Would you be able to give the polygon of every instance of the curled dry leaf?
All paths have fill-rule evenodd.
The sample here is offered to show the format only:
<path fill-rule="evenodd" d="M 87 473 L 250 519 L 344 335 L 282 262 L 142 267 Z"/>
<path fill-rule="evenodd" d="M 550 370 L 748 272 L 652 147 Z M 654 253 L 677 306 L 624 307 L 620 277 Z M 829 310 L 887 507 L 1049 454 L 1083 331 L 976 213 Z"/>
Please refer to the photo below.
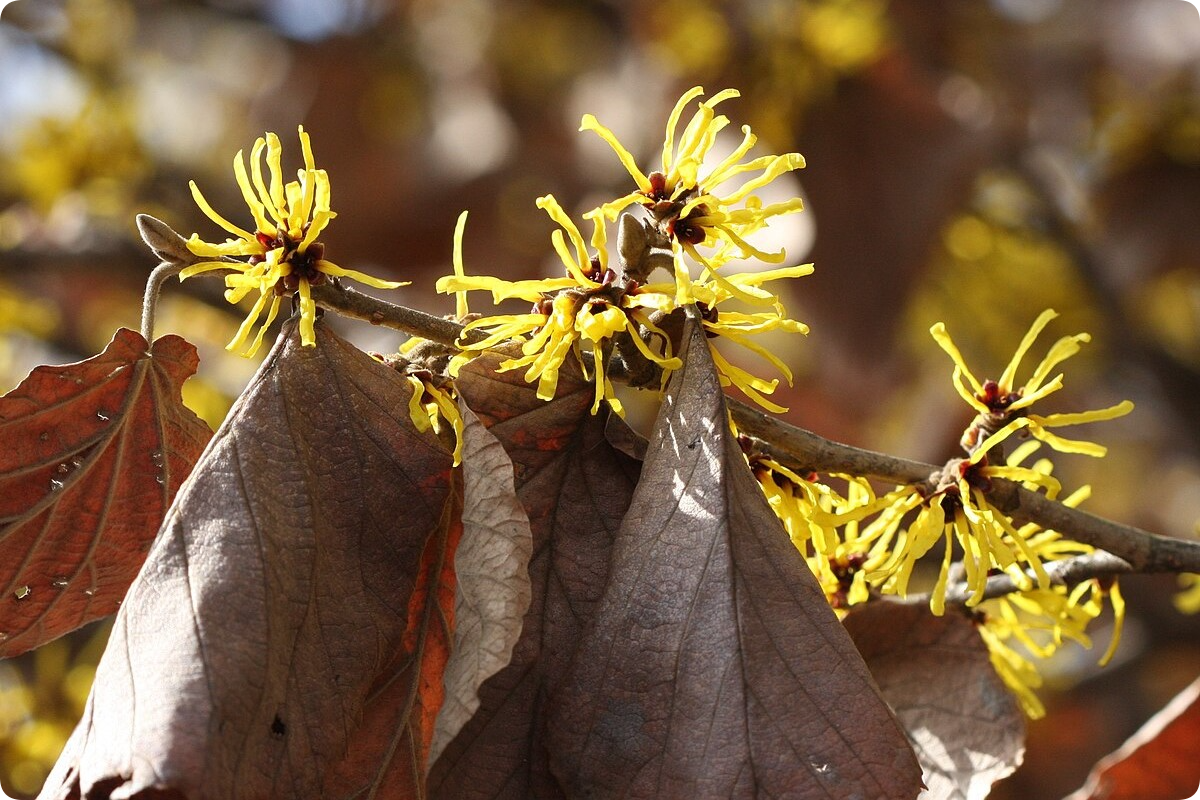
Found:
<path fill-rule="evenodd" d="M 1197 756 L 1197 749 L 1200 744 L 1200 677 L 1155 715 L 1119 748 L 1096 764 L 1084 786 L 1069 796 L 1067 800 L 1191 800 L 1200 795 L 1200 760 Z"/>
<path fill-rule="evenodd" d="M 565 369 L 559 379 L 559 396 L 549 403 L 539 400 L 520 372 L 494 373 L 499 357 L 485 356 L 464 367 L 457 384 L 462 397 L 507 450 L 515 469 L 517 493 L 528 514 L 533 536 L 533 555 L 529 565 L 532 599 L 510 664 L 481 686 L 479 709 L 432 766 L 429 777 L 430 796 L 447 800 L 515 800 L 563 798 L 563 792 L 549 771 L 544 714 L 606 581 L 612 538 L 629 503 L 639 464 L 611 446 L 605 436 L 606 413 L 590 416 L 593 388 Z"/>
<path fill-rule="evenodd" d="M 406 409 L 410 389 L 402 377 L 320 327 L 315 348 L 302 348 L 293 322 L 238 402 L 172 507 L 150 556 L 121 609 L 82 719 L 43 791 L 43 798 L 185 797 L 189 800 L 279 797 L 318 798 L 421 798 L 424 761 L 433 731 L 452 626 L 454 590 L 452 556 L 459 532 L 459 491 L 453 486 L 450 449 L 445 442 L 416 431 Z"/>
<path fill-rule="evenodd" d="M 909 735 L 922 766 L 927 791 L 920 796 L 929 800 L 983 800 L 996 782 L 1010 774 L 1021 764 L 1024 752 L 1024 720 L 1019 707 L 991 665 L 988 652 L 973 623 L 961 614 L 951 613 L 936 618 L 925 605 L 880 601 L 858 607 L 843 621 L 883 693 Z"/>
<path fill-rule="evenodd" d="M 151 348 L 139 333 L 121 328 L 102 354 L 76 364 L 37 367 L 20 385 L 0 399 L 0 658 L 27 651 L 96 619 L 114 613 L 138 571 L 170 503 L 212 434 L 208 427 L 181 403 L 181 384 L 195 372 L 198 362 L 194 346 L 175 335 L 159 338 Z"/>
<path fill-rule="evenodd" d="M 452 655 L 444 673 L 445 699 L 437 719 L 429 762 L 434 762 L 447 745 L 479 707 L 479 686 L 488 678 L 509 664 L 531 597 L 528 567 L 533 547 L 529 520 L 514 488 L 513 464 L 499 441 L 483 425 L 462 400 L 458 405 L 464 419 L 463 444 L 463 534 L 455 558 L 457 589 Z"/>
<path fill-rule="evenodd" d="M 552 768 L 571 797 L 612 798 L 868 797 L 912 800 L 920 790 L 920 769 L 904 735 L 808 569 L 767 504 L 729 428 L 723 396 L 704 335 L 693 318 L 684 329 L 683 369 L 672 376 L 634 497 L 615 540 L 607 587 L 578 648 L 569 674 L 554 696 L 548 733 Z"/>

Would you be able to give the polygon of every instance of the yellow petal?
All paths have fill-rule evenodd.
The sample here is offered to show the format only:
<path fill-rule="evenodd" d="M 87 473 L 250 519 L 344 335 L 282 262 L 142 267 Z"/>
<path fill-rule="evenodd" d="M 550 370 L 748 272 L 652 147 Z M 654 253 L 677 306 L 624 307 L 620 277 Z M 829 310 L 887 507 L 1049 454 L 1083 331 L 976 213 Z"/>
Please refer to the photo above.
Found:
<path fill-rule="evenodd" d="M 316 307 L 311 295 L 311 287 L 307 278 L 299 278 L 300 312 L 300 327 L 302 347 L 316 347 L 315 326 Z"/>
<path fill-rule="evenodd" d="M 463 255 L 463 241 L 468 212 L 464 210 L 459 216 L 456 222 L 453 238 L 453 248 L 452 263 L 455 277 L 461 279 L 465 277 L 465 269 Z M 459 290 L 455 292 L 456 298 L 456 315 L 459 320 L 463 320 L 468 316 L 469 312 L 466 290 Z M 436 288 L 438 292 L 443 291 L 440 279 Z"/>
<path fill-rule="evenodd" d="M 271 198 L 270 191 L 263 179 L 261 154 L 266 145 L 266 139 L 259 137 L 252 148 L 250 158 L 251 178 L 256 195 L 264 206 L 266 211 L 274 221 L 280 225 L 286 225 L 278 208 Z"/>
<path fill-rule="evenodd" d="M 270 172 L 270 198 L 279 213 L 283 213 L 287 203 L 283 182 L 283 175 L 281 163 L 282 153 L 282 147 L 278 136 L 269 131 L 266 135 L 267 154 L 266 158 Z"/>
<path fill-rule="evenodd" d="M 429 431 L 431 427 L 431 423 L 422 403 L 423 396 L 425 392 L 425 383 L 414 375 L 406 375 L 406 379 L 413 390 L 409 400 L 408 407 L 411 420 L 418 431 L 423 433 Z"/>
<path fill-rule="evenodd" d="M 674 161 L 673 151 L 676 127 L 685 107 L 695 98 L 702 95 L 704 90 L 699 85 L 690 89 L 681 96 L 672 110 L 668 118 L 663 148 L 662 165 L 662 172 L 670 175 Z"/>
<path fill-rule="evenodd" d="M 298 135 L 301 142 L 303 158 L 306 171 L 314 171 L 316 168 L 309 134 L 304 130 L 303 125 L 298 125 Z"/>
<path fill-rule="evenodd" d="M 226 346 L 226 350 L 235 351 L 243 345 L 254 325 L 261 313 L 269 295 L 262 293 L 259 297 L 252 309 L 240 326 L 234 337 Z M 249 357 L 253 354 L 247 352 L 241 354 L 245 357 Z"/>
<path fill-rule="evenodd" d="M 464 422 L 457 404 L 447 391 L 436 388 L 432 395 L 443 417 L 449 421 L 455 436 L 455 447 L 453 453 L 453 461 L 452 466 L 458 466 L 462 463 Z"/>
<path fill-rule="evenodd" d="M 189 181 L 189 186 L 194 200 L 201 209 L 205 215 L 225 230 L 243 240 L 255 241 L 255 235 L 235 225 L 216 212 L 206 200 L 194 181 Z"/>
<path fill-rule="evenodd" d="M 1022 396 L 1007 407 L 1010 413 L 1030 406 L 1063 387 L 1063 375 L 1059 374 L 1052 380 L 1033 390 L 1029 390 L 1029 384 L 1022 388 Z"/>
<path fill-rule="evenodd" d="M 1035 437 L 1059 452 L 1081 454 L 1096 457 L 1102 457 L 1107 453 L 1107 448 L 1095 443 L 1077 440 L 1069 440 L 1051 433 L 1035 421 L 1030 426 L 1030 432 Z"/>
<path fill-rule="evenodd" d="M 952 359 L 955 365 L 960 369 L 962 374 L 969 382 L 975 393 L 978 394 L 982 392 L 982 386 L 967 366 L 960 352 L 947 333 L 944 323 L 937 322 L 930 329 L 930 334 L 938 344 Z"/>
<path fill-rule="evenodd" d="M 741 129 L 743 134 L 743 139 L 739 146 L 716 167 L 705 179 L 711 190 L 725 180 L 724 173 L 731 168 L 747 154 L 757 141 L 757 137 L 751 132 L 750 126 L 744 124 Z"/>
<path fill-rule="evenodd" d="M 546 211 L 551 218 L 562 228 L 570 238 L 576 250 L 577 258 L 572 259 L 563 246 L 556 242 L 555 247 L 569 273 L 580 278 L 582 283 L 591 283 L 584 274 L 590 262 L 587 252 L 587 248 L 581 233 L 551 193 L 538 198 L 535 202 L 536 206 Z M 555 231 L 552 240 L 557 236 L 558 241 L 562 240 L 562 231 Z"/>
<path fill-rule="evenodd" d="M 650 350 L 648 346 L 642 338 L 635 324 L 626 318 L 625 324 L 635 346 L 644 357 L 658 365 L 666 371 L 682 369 L 682 362 L 679 358 L 659 355 Z M 663 340 L 667 340 L 665 333 L 647 321 L 645 325 L 653 332 L 661 336 Z"/>
<path fill-rule="evenodd" d="M 282 299 L 280 296 L 271 294 L 272 300 L 266 320 L 260 325 L 258 334 L 253 342 L 243 355 L 247 357 L 253 357 L 258 351 L 264 340 L 265 334 L 275 319 L 278 313 Z"/>
<path fill-rule="evenodd" d="M 766 382 L 731 364 L 719 354 L 715 347 L 710 347 L 710 352 L 720 375 L 724 377 L 751 399 L 764 408 L 775 413 L 785 413 L 787 409 L 766 399 L 763 395 L 772 393 L 777 385 L 777 381 Z"/>
<path fill-rule="evenodd" d="M 1079 352 L 1082 343 L 1090 342 L 1091 338 L 1088 333 L 1082 333 L 1072 336 L 1067 336 L 1060 339 L 1053 345 L 1030 379 L 1025 385 L 1026 392 L 1033 392 L 1058 364 Z"/>
<path fill-rule="evenodd" d="M 780 268 L 740 273 L 727 276 L 730 283 L 740 286 L 756 286 L 777 280 L 803 277 L 812 274 L 815 269 L 813 263 Z"/>
<path fill-rule="evenodd" d="M 233 162 L 235 177 L 243 196 L 255 219 L 257 229 L 273 237 L 277 232 L 275 227 L 267 217 L 265 207 L 256 194 L 247 174 L 244 162 L 244 151 L 239 150 L 235 157 Z"/>
<path fill-rule="evenodd" d="M 791 171 L 805 167 L 805 160 L 799 153 L 790 153 L 774 157 L 762 174 L 748 181 L 738 189 L 724 198 L 724 203 L 731 204 L 738 202 L 757 189 L 773 181 L 781 175 Z"/>
<path fill-rule="evenodd" d="M 1106 421 L 1126 415 L 1133 410 L 1134 404 L 1130 401 L 1126 400 L 1113 406 L 1102 409 L 1083 412 L 1069 413 L 1058 413 L 1038 417 L 1042 425 L 1046 427 L 1054 427 L 1081 424 L 1100 421 Z"/>
<path fill-rule="evenodd" d="M 986 456 L 987 452 L 1000 443 L 1017 430 L 1030 426 L 1031 422 L 1028 418 L 1021 417 L 1011 421 L 994 433 L 989 436 L 975 448 L 970 457 L 969 463 L 976 464 Z"/>
<path fill-rule="evenodd" d="M 363 284 L 382 289 L 393 289 L 409 285 L 412 282 L 401 282 L 379 279 L 356 270 L 345 269 L 325 260 L 319 260 L 315 265 L 319 272 L 336 277 L 347 277 Z"/>
<path fill-rule="evenodd" d="M 592 131 L 596 133 L 612 148 L 627 171 L 636 182 L 641 192 L 649 192 L 652 187 L 650 181 L 637 165 L 634 157 L 620 142 L 610 129 L 600 124 L 592 114 L 584 114 L 579 131 Z"/>
<path fill-rule="evenodd" d="M 1054 310 L 1048 309 L 1040 314 L 1022 340 L 998 381 L 999 386 L 1006 391 L 1011 391 L 1017 387 L 1014 382 L 1016 372 L 1023 357 L 1046 325 L 1058 316 Z"/>
<path fill-rule="evenodd" d="M 235 262 L 221 261 L 207 261 L 194 264 L 180 271 L 179 278 L 181 281 L 195 275 L 211 271 L 223 269 L 238 269 L 239 264 Z"/>
<path fill-rule="evenodd" d="M 1125 618 L 1125 603 L 1120 591 L 1118 582 L 1114 580 L 1108 592 L 1113 610 L 1114 620 L 1110 643 L 1105 653 L 1099 661 L 1099 666 L 1106 666 L 1112 659 L 1119 644 Z"/>

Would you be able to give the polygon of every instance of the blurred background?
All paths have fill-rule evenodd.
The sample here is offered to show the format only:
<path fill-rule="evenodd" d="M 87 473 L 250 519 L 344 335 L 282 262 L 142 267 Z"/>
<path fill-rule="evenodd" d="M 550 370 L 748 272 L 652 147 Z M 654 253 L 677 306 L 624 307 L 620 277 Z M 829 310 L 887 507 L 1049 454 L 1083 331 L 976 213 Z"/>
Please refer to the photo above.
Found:
<path fill-rule="evenodd" d="M 281 134 L 288 168 L 299 163 L 298 123 L 311 133 L 318 166 L 329 170 L 337 219 L 323 237 L 333 262 L 413 284 L 389 297 L 441 315 L 454 306 L 432 292 L 435 278 L 448 272 L 454 219 L 469 208 L 465 251 L 468 272 L 514 278 L 554 272 L 549 223 L 532 201 L 550 191 L 575 212 L 628 191 L 628 176 L 598 137 L 576 133 L 581 113 L 594 112 L 647 166 L 661 146 L 663 120 L 680 93 L 692 85 L 743 91 L 721 110 L 759 133 L 761 152 L 800 151 L 809 163 L 785 189 L 805 195 L 808 210 L 771 226 L 793 263 L 814 260 L 817 272 L 786 289 L 789 310 L 813 333 L 770 343 L 797 371 L 796 385 L 778 392 L 791 420 L 833 439 L 933 462 L 951 457 L 970 413 L 949 386 L 950 364 L 926 332 L 942 319 L 978 374 L 997 376 L 1032 319 L 1046 306 L 1060 311 L 1033 360 L 1058 336 L 1087 330 L 1095 340 L 1066 366 L 1067 385 L 1047 410 L 1082 410 L 1133 398 L 1136 413 L 1081 435 L 1110 445 L 1107 459 L 1060 456 L 1057 471 L 1068 488 L 1091 483 L 1090 510 L 1165 534 L 1195 536 L 1200 503 L 1200 12 L 1182 0 L 665 0 L 654 3 L 547 0 L 17 0 L 0 13 L 0 391 L 13 387 L 35 364 L 75 361 L 101 351 L 119 325 L 137 329 L 143 282 L 156 262 L 137 237 L 134 214 L 154 213 L 185 235 L 225 238 L 191 201 L 186 182 L 194 178 L 216 208 L 241 225 L 248 218 L 231 173 L 232 156 L 268 129 Z M 1130 618 L 1116 664 L 1094 667 L 1109 635 L 1101 624 L 1093 652 L 1071 647 L 1046 667 L 1048 716 L 1030 726 L 1026 764 L 993 794 L 1002 798 L 1057 798 L 1079 786 L 1096 758 L 1114 748 L 1198 672 L 1200 621 L 1173 609 L 1174 576 L 1125 579 Z M 34 795 L 77 718 L 108 629 L 103 623 L 0 666 L 0 783 L 19 798 Z M 220 282 L 195 280 L 165 290 L 157 331 L 180 333 L 199 347 L 203 366 L 185 389 L 186 401 L 215 428 L 256 365 L 223 351 L 244 313 L 222 303 Z M 364 324 L 344 328 L 364 348 L 393 352 L 399 337 Z"/>

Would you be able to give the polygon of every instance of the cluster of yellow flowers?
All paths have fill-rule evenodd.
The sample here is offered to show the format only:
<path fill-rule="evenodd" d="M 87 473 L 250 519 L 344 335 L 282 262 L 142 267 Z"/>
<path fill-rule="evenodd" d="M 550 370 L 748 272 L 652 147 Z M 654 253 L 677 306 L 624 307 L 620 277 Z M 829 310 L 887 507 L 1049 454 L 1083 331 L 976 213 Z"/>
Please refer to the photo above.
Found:
<path fill-rule="evenodd" d="M 583 213 L 589 239 L 551 194 L 536 200 L 555 225 L 550 237 L 563 269 L 562 276 L 514 281 L 466 274 L 462 253 L 466 212 L 454 232 L 453 274 L 437 280 L 437 291 L 454 295 L 465 335 L 443 378 L 405 360 L 402 371 L 412 390 L 409 411 L 418 430 L 438 432 L 445 419 L 456 434 L 455 464 L 461 457 L 462 421 L 452 380 L 464 364 L 484 351 L 502 349 L 511 354 L 498 368 L 523 371 L 542 399 L 551 400 L 569 358 L 594 385 L 593 414 L 605 404 L 622 414 L 609 371 L 616 350 L 632 373 L 637 359 L 666 377 L 681 366 L 664 321 L 678 308 L 695 304 L 710 342 L 729 341 L 763 358 L 791 383 L 787 363 L 751 338 L 768 330 L 807 334 L 807 326 L 788 317 L 780 297 L 764 285 L 812 273 L 811 265 L 737 271 L 728 268 L 749 259 L 778 265 L 786 254 L 759 250 L 749 240 L 775 217 L 802 210 L 800 198 L 765 205 L 755 191 L 805 163 L 799 153 L 748 157 L 757 140 L 746 126 L 739 146 L 714 164 L 708 163 L 718 137 L 730 121 L 715 108 L 738 93 L 728 89 L 700 102 L 677 137 L 686 110 L 704 94 L 698 86 L 683 94 L 668 118 L 660 168 L 647 174 L 610 130 L 586 114 L 580 130 L 594 132 L 610 145 L 635 183 L 632 191 Z M 988 499 L 993 479 L 1006 479 L 1055 499 L 1062 489 L 1047 458 L 1025 467 L 1024 462 L 1042 444 L 1060 452 L 1102 456 L 1106 449 L 1095 443 L 1061 438 L 1050 429 L 1116 418 L 1133 409 L 1129 402 L 1083 413 L 1035 414 L 1031 406 L 1063 387 L 1055 368 L 1089 340 L 1087 333 L 1059 338 L 1023 385 L 1015 383 L 1021 361 L 1056 314 L 1048 310 L 1038 317 L 997 380 L 978 380 L 940 322 L 930 334 L 953 361 L 952 384 L 977 414 L 960 441 L 967 455 L 948 464 L 935 485 L 905 485 L 879 495 L 862 477 L 836 476 L 842 491 L 758 455 L 750 461 L 769 503 L 839 614 L 882 593 L 905 596 L 918 563 L 932 554 L 941 560 L 928 600 L 933 613 L 944 614 L 949 597 L 972 609 L 997 671 L 1012 686 L 1029 715 L 1043 713 L 1034 691 L 1041 681 L 1029 658 L 1050 656 L 1065 640 L 1089 644 L 1085 629 L 1110 600 L 1118 624 L 1106 662 L 1117 642 L 1124 607 L 1116 581 L 1089 580 L 1069 588 L 1052 581 L 1046 565 L 1090 552 L 1090 548 L 1032 524 L 1018 526 Z M 380 289 L 402 286 L 329 263 L 318 238 L 333 217 L 328 176 L 316 168 L 308 137 L 300 128 L 304 164 L 295 181 L 284 183 L 279 139 L 272 133 L 255 141 L 247 167 L 240 151 L 234 161 L 235 177 L 253 217 L 254 231 L 242 229 L 215 212 L 192 183 L 193 196 L 206 214 L 235 238 L 208 244 L 194 234 L 187 247 L 203 260 L 182 270 L 180 278 L 223 270 L 230 303 L 257 291 L 256 302 L 228 349 L 256 353 L 285 296 L 298 296 L 302 344 L 315 345 L 313 285 L 346 276 Z M 712 348 L 720 379 L 771 411 L 785 410 L 767 398 L 779 386 L 737 366 Z M 472 291 L 490 291 L 495 302 L 516 299 L 533 305 L 527 313 L 470 317 L 465 296 Z M 990 598 L 988 577 L 1004 573 L 1018 591 Z M 616 259 L 610 256 L 608 224 L 621 225 L 618 242 Z M 1086 486 L 1062 502 L 1073 506 L 1087 497 Z M 1017 437 L 1033 437 L 1006 455 L 1005 450 Z"/>
<path fill-rule="evenodd" d="M 683 95 L 668 118 L 660 171 L 643 174 L 629 150 L 590 114 L 584 116 L 580 130 L 597 132 L 610 145 L 636 184 L 633 192 L 583 213 L 592 230 L 589 243 L 552 195 L 536 201 L 559 227 L 551 237 L 564 269 L 564 276 L 537 280 L 507 281 L 485 276 L 466 276 L 456 263 L 456 274 L 437 281 L 441 293 L 490 290 L 494 300 L 518 299 L 533 303 L 530 313 L 486 317 L 469 322 L 467 330 L 483 330 L 488 336 L 462 345 L 464 352 L 451 371 L 472 355 L 511 340 L 521 341 L 521 356 L 502 362 L 501 369 L 527 368 L 526 379 L 537 384 L 540 398 L 554 397 L 559 371 L 572 353 L 587 375 L 590 365 L 580 356 L 583 343 L 588 343 L 595 393 L 594 414 L 605 400 L 619 414 L 622 410 L 604 370 L 613 349 L 626 341 L 665 374 L 681 365 L 671 352 L 669 337 L 656 323 L 675 309 L 693 303 L 700 308 L 707 334 L 744 346 L 776 367 L 790 383 L 793 376 L 784 362 L 748 337 L 768 331 L 807 333 L 807 326 L 789 318 L 778 295 L 761 288 L 765 283 L 810 274 L 812 265 L 728 274 L 720 271 L 739 258 L 779 263 L 786 254 L 762 252 L 746 240 L 776 216 L 802 210 L 800 198 L 765 206 L 754 192 L 787 172 L 805 165 L 799 153 L 745 159 L 757 140 L 746 126 L 741 144 L 711 169 L 705 166 L 720 133 L 730 120 L 713 109 L 720 103 L 739 94 L 727 89 L 700 103 L 678 138 L 676 131 L 686 108 L 704 92 L 697 86 Z M 615 268 L 609 261 L 607 225 L 635 206 L 641 207 L 638 218 L 649 239 L 670 253 L 671 273 L 662 282 L 646 283 L 642 259 L 633 260 L 623 251 Z M 713 354 L 723 386 L 734 386 L 771 411 L 785 410 L 765 398 L 778 386 L 778 380 L 764 380 L 735 365 L 714 349 Z M 732 300 L 768 311 L 718 310 Z M 722 186 L 749 173 L 751 177 L 724 194 Z M 699 268 L 699 277 L 693 280 L 689 260 Z"/>
<path fill-rule="evenodd" d="M 681 97 L 668 119 L 661 171 L 643 174 L 629 151 L 589 114 L 580 129 L 596 131 L 612 146 L 636 183 L 635 191 L 583 214 L 592 227 L 589 242 L 552 194 L 536 200 L 557 226 L 550 239 L 564 269 L 562 277 L 514 281 L 466 275 L 461 256 L 464 214 L 455 231 L 455 273 L 436 282 L 438 291 L 456 294 L 459 319 L 467 318 L 466 291 L 489 290 L 495 302 L 516 298 L 533 304 L 529 313 L 486 316 L 468 321 L 464 330 L 484 333 L 460 344 L 463 352 L 449 364 L 452 378 L 466 361 L 486 350 L 512 343 L 521 353 L 501 363 L 501 370 L 521 369 L 543 399 L 554 398 L 560 371 L 571 356 L 595 386 L 594 414 L 606 401 L 618 414 L 623 411 L 606 370 L 615 348 L 627 359 L 640 358 L 662 370 L 662 379 L 681 366 L 659 321 L 682 305 L 697 304 L 709 337 L 731 341 L 764 358 L 790 382 L 793 376 L 785 362 L 749 337 L 767 331 L 807 333 L 807 326 L 788 318 L 778 295 L 762 288 L 766 283 L 810 274 L 811 265 L 726 274 L 722 270 L 738 258 L 780 263 L 785 253 L 765 253 L 746 241 L 773 217 L 801 210 L 800 198 L 765 206 L 754 191 L 805 163 L 798 153 L 746 159 L 757 140 L 746 126 L 740 146 L 710 169 L 705 162 L 729 120 L 714 107 L 739 93 L 728 89 L 699 104 L 676 141 L 676 130 L 687 107 L 704 93 L 698 86 Z M 318 238 L 334 216 L 327 173 L 316 168 L 308 135 L 300 128 L 304 164 L 295 181 L 284 182 L 281 142 L 273 132 L 255 141 L 247 167 L 242 151 L 234 159 L 234 174 L 254 221 L 254 230 L 244 230 L 216 212 L 192 182 L 192 194 L 203 212 L 233 236 L 222 243 L 204 242 L 195 233 L 187 244 L 192 253 L 205 259 L 182 270 L 180 279 L 215 270 L 225 273 L 226 299 L 235 304 L 257 291 L 253 307 L 228 347 L 250 357 L 258 351 L 284 297 L 297 296 L 303 345 L 314 346 L 316 308 L 311 289 L 331 278 L 347 277 L 381 289 L 406 285 L 342 268 L 325 259 L 325 248 Z M 610 265 L 607 226 L 633 205 L 642 205 L 641 229 L 669 254 L 673 272 L 656 284 L 622 252 L 619 264 Z M 769 410 L 785 410 L 766 398 L 779 385 L 742 369 L 713 349 L 722 384 L 735 386 Z M 424 427 L 451 408 L 442 388 L 414 382 L 413 419 Z M 723 185 L 747 176 L 739 185 L 723 194 Z M 734 302 L 750 305 L 751 310 L 730 309 Z M 688 261 L 700 267 L 694 281 Z M 416 409 L 441 409 L 432 416 Z M 647 244 L 641 257 L 657 245 Z"/>
<path fill-rule="evenodd" d="M 940 565 L 928 598 L 933 613 L 945 614 L 955 561 L 962 565 L 962 605 L 972 609 L 999 675 L 1011 686 L 1030 717 L 1045 713 L 1033 690 L 1042 682 L 1029 657 L 1047 658 L 1068 640 L 1091 646 L 1084 629 L 1100 614 L 1108 597 L 1116 620 L 1111 644 L 1101 663 L 1110 661 L 1119 638 L 1125 608 L 1116 581 L 1087 580 L 1071 588 L 1052 582 L 1046 565 L 1092 552 L 1092 548 L 1030 523 L 1019 527 L 987 498 L 992 479 L 1003 478 L 1056 499 L 1062 489 L 1046 457 L 1027 467 L 1023 463 L 1043 444 L 1061 452 L 1103 456 L 1106 450 L 1096 443 L 1063 439 L 1045 429 L 1104 420 L 1127 414 L 1134 407 L 1127 401 L 1108 408 L 1079 413 L 1039 415 L 1030 412 L 1031 405 L 1062 387 L 1062 374 L 1051 376 L 1058 364 L 1077 352 L 1087 334 L 1062 337 L 1052 346 L 1024 385 L 1014 383 L 1021 361 L 1055 313 L 1048 310 L 1038 317 L 998 380 L 977 380 L 940 322 L 931 329 L 932 337 L 953 359 L 953 384 L 977 414 L 961 440 L 967 457 L 950 462 L 934 488 L 908 484 L 877 496 L 865 480 L 839 476 L 849 487 L 842 494 L 766 459 L 752 460 L 766 496 L 821 583 L 832 606 L 840 613 L 879 594 L 906 597 L 915 565 L 940 547 Z M 1008 575 L 1019 591 L 994 598 L 987 597 L 988 577 L 1001 573 Z M 1089 496 L 1085 486 L 1061 501 L 1072 508 Z M 1004 455 L 1004 447 L 1023 432 L 1033 437 Z"/>
<path fill-rule="evenodd" d="M 226 300 L 236 304 L 253 291 L 259 292 L 255 304 L 227 349 L 242 349 L 242 356 L 251 357 L 259 350 L 268 327 L 275 319 L 283 296 L 299 296 L 301 343 L 314 347 L 316 307 L 310 289 L 325 282 L 329 277 L 348 277 L 373 287 L 391 289 L 408 284 L 378 279 L 358 271 L 344 269 L 324 258 L 325 247 L 317 238 L 336 215 L 330 208 L 330 183 L 326 171 L 316 169 L 309 137 L 301 126 L 299 133 L 305 167 L 297 172 L 297 180 L 284 183 L 281 141 L 273 132 L 257 139 L 252 149 L 248 174 L 242 150 L 236 154 L 233 164 L 235 178 L 255 222 L 253 233 L 228 221 L 211 207 L 193 180 L 190 184 L 193 198 L 207 216 L 233 236 L 222 243 L 207 243 L 194 233 L 186 246 L 196 256 L 213 259 L 190 265 L 180 272 L 180 280 L 215 270 L 225 271 Z M 268 315 L 250 346 L 245 344 L 265 308 Z M 269 171 L 269 181 L 263 176 L 263 150 Z"/>

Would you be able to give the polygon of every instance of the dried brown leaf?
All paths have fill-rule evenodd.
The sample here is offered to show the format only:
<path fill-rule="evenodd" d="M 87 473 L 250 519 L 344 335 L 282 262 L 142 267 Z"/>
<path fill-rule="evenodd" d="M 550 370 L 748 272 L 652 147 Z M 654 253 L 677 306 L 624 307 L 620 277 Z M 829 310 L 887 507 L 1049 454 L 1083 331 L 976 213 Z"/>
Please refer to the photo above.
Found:
<path fill-rule="evenodd" d="M 1096 764 L 1084 786 L 1069 796 L 1067 800 L 1189 800 L 1200 795 L 1200 680 L 1198 678 L 1148 721 L 1118 749 Z"/>
<path fill-rule="evenodd" d="M 457 581 L 453 651 L 443 677 L 446 696 L 437 720 L 429 761 L 433 762 L 479 707 L 479 686 L 509 663 L 530 603 L 531 592 L 528 567 L 534 545 L 529 520 L 515 490 L 512 462 L 497 438 L 487 430 L 465 403 L 458 404 L 464 419 L 463 444 L 463 535 L 454 558 Z"/>
<path fill-rule="evenodd" d="M 454 588 L 452 554 L 460 528 L 448 446 L 436 438 L 417 432 L 407 414 L 408 382 L 319 326 L 317 348 L 303 348 L 292 324 L 238 402 L 169 512 L 159 539 L 123 605 L 80 724 L 45 787 L 43 797 L 220 799 L 279 797 L 418 798 L 452 625 Z"/>
<path fill-rule="evenodd" d="M 1021 764 L 1024 752 L 1024 718 L 1015 700 L 991 665 L 988 652 L 973 623 L 958 613 L 935 617 L 926 606 L 891 602 L 873 602 L 854 611 L 843 621 L 883 693 L 908 734 L 922 766 L 927 791 L 920 796 L 932 800 L 983 800 L 996 782 L 1010 774 Z"/>
<path fill-rule="evenodd" d="M 508 452 L 515 468 L 517 492 L 528 515 L 533 535 L 533 555 L 529 565 L 532 601 L 510 664 L 481 686 L 481 707 L 430 768 L 430 796 L 447 800 L 547 800 L 565 796 L 548 768 L 543 712 L 561 677 L 606 582 L 612 538 L 628 505 L 638 473 L 638 463 L 612 447 L 605 436 L 606 413 L 591 416 L 592 388 L 566 369 L 560 376 L 558 397 L 549 403 L 539 400 L 520 372 L 494 373 L 498 358 L 486 357 L 465 366 L 457 384 L 461 395 Z"/>
<path fill-rule="evenodd" d="M 194 347 L 176 335 L 167 335 L 150 346 L 140 334 L 121 328 L 102 354 L 76 364 L 37 367 L 20 385 L 0 399 L 0 657 L 12 656 L 33 648 L 96 619 L 114 613 L 138 571 L 174 495 L 213 434 L 181 401 L 181 386 L 195 371 L 198 361 Z"/>
<path fill-rule="evenodd" d="M 683 368 L 672 377 L 636 491 L 615 541 L 607 588 L 580 643 L 570 672 L 549 709 L 551 766 L 571 797 L 612 798 L 868 797 L 913 800 L 920 788 L 920 770 L 907 740 L 804 562 L 768 506 L 728 426 L 723 396 L 703 333 L 693 319 L 684 331 Z"/>

